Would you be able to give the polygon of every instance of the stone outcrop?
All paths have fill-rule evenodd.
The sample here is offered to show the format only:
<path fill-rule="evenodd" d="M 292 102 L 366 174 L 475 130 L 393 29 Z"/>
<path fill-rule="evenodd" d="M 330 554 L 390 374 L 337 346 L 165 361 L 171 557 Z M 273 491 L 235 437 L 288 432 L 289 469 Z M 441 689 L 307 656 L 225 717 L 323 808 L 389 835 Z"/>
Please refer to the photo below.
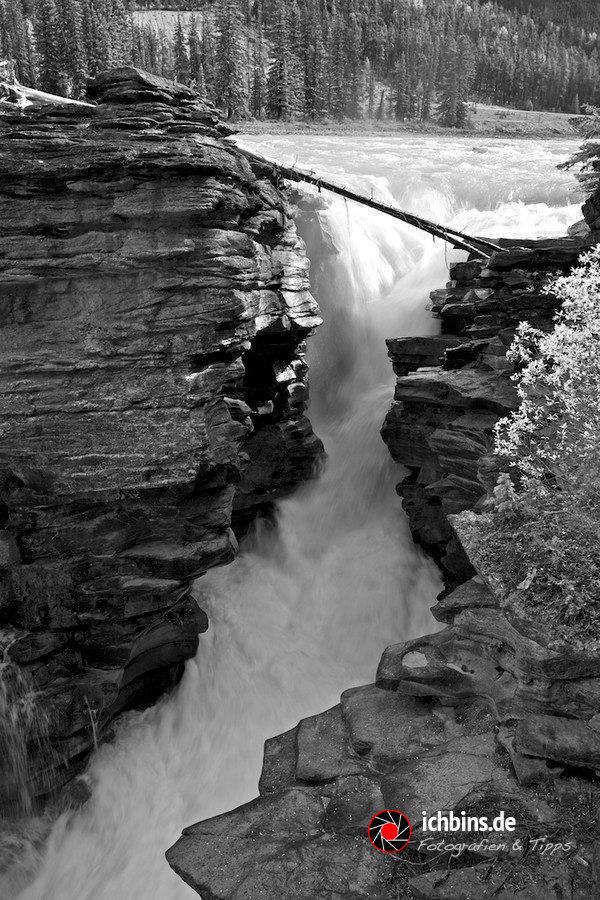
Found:
<path fill-rule="evenodd" d="M 499 241 L 503 247 L 484 263 L 472 261 L 453 264 L 446 288 L 430 293 L 432 314 L 441 321 L 440 336 L 392 339 L 386 343 L 397 377 L 394 403 L 381 431 L 393 458 L 410 469 L 410 473 L 398 487 L 413 535 L 439 564 L 450 587 L 473 575 L 472 565 L 456 540 L 448 516 L 476 506 L 496 476 L 495 464 L 489 457 L 495 423 L 517 407 L 517 396 L 509 377 L 515 369 L 505 356 L 519 322 L 525 319 L 538 328 L 549 329 L 559 301 L 543 289 L 552 275 L 567 271 L 593 239 L 589 236 L 535 241 Z"/>
<path fill-rule="evenodd" d="M 207 619 L 190 595 L 190 580 L 235 557 L 237 524 L 243 528 L 253 508 L 311 475 L 323 449 L 305 416 L 307 397 L 304 339 L 320 321 L 308 284 L 308 262 L 293 223 L 293 209 L 267 173 L 256 170 L 230 142 L 214 108 L 188 89 L 128 68 L 98 76 L 89 88 L 95 108 L 35 107 L 0 115 L 0 314 L 2 419 L 0 445 L 0 647 L 5 656 L 3 696 L 9 702 L 12 681 L 27 679 L 46 718 L 43 727 L 23 717 L 24 738 L 34 756 L 29 786 L 34 797 L 53 789 L 76 771 L 113 716 L 128 706 L 150 703 L 180 675 L 182 662 L 194 654 Z M 8 755 L 1 762 L 4 803 L 13 797 L 18 766 Z"/>
<path fill-rule="evenodd" d="M 310 900 L 421 898 L 425 900 L 513 900 L 559 900 L 591 897 L 600 828 L 595 817 L 600 805 L 600 790 L 596 777 L 600 739 L 596 722 L 600 687 L 600 661 L 568 650 L 549 649 L 543 641 L 521 635 L 486 584 L 475 578 L 438 602 L 433 614 L 448 625 L 441 632 L 387 648 L 380 662 L 376 683 L 345 691 L 338 706 L 300 722 L 294 730 L 266 742 L 259 798 L 231 812 L 188 828 L 166 855 L 170 864 L 202 897 L 238 900 L 244 897 Z M 366 838 L 370 818 L 384 808 L 401 810 L 412 824 L 411 844 L 397 855 L 376 852 Z M 492 819 L 501 811 L 516 819 L 516 829 L 485 834 L 461 829 L 432 833 L 423 829 L 423 810 L 433 816 L 438 810 Z"/>

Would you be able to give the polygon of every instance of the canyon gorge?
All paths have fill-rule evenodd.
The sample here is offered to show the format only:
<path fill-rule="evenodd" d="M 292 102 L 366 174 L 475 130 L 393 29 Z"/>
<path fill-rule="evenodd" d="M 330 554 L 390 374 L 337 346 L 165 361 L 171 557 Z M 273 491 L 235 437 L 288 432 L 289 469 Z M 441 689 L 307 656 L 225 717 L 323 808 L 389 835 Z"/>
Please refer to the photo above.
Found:
<path fill-rule="evenodd" d="M 588 221 L 572 229 L 573 235 L 549 240 L 498 239 L 502 249 L 485 259 L 451 264 L 446 287 L 431 292 L 431 312 L 441 323 L 441 334 L 387 340 L 388 350 L 397 379 L 394 403 L 383 424 L 382 436 L 393 458 L 410 472 L 397 486 L 415 540 L 424 546 L 443 571 L 446 585 L 432 611 L 444 629 L 385 649 L 372 684 L 343 691 L 339 705 L 301 721 L 296 728 L 266 742 L 258 799 L 227 814 L 190 826 L 167 854 L 171 866 L 204 897 L 336 897 L 345 898 L 406 897 L 428 900 L 593 897 L 599 883 L 597 843 L 574 840 L 573 813 L 593 818 L 599 797 L 595 776 L 600 742 L 598 715 L 600 660 L 597 653 L 578 653 L 567 645 L 557 646 L 551 622 L 523 622 L 513 599 L 499 592 L 474 539 L 486 494 L 493 490 L 500 467 L 491 453 L 494 423 L 519 405 L 510 377 L 516 369 L 506 356 L 518 323 L 525 318 L 534 326 L 549 330 L 560 301 L 544 289 L 553 274 L 570 271 L 581 253 L 596 243 L 594 200 L 583 207 Z M 448 810 L 491 815 L 497 809 L 509 810 L 522 825 L 518 842 L 509 831 L 493 835 L 496 846 L 481 846 L 481 835 L 446 838 L 446 853 L 420 825 L 425 810 Z M 366 837 L 370 819 L 380 809 L 401 810 L 413 824 L 412 840 L 419 848 L 412 855 L 375 853 Z M 575 863 L 561 855 L 535 859 L 536 838 L 551 833 L 558 846 L 580 850 Z M 452 850 L 460 839 L 476 849 L 452 858 Z"/>
<path fill-rule="evenodd" d="M 548 328 L 559 301 L 542 288 L 597 240 L 598 205 L 594 197 L 583 208 L 588 223 L 559 238 L 576 216 L 561 200 L 504 211 L 503 235 L 520 214 L 522 234 L 496 238 L 502 248 L 488 259 L 451 261 L 422 235 L 400 246 L 401 229 L 379 239 L 380 257 L 366 235 L 372 219 L 355 220 L 340 203 L 336 222 L 322 214 L 326 200 L 282 186 L 274 168 L 253 161 L 252 146 L 274 154 L 277 141 L 232 141 L 214 109 L 188 90 L 129 68 L 92 81 L 90 109 L 49 108 L 0 116 L 3 230 L 0 281 L 3 301 L 0 586 L 3 662 L 2 723 L 3 806 L 15 815 L 35 815 L 51 795 L 69 799 L 94 748 L 92 796 L 79 812 L 62 811 L 41 864 L 41 874 L 19 895 L 25 899 L 176 897 L 231 898 L 488 900 L 590 898 L 600 882 L 600 845 L 593 827 L 571 853 L 543 857 L 517 849 L 464 853 L 453 866 L 427 847 L 409 856 L 376 853 L 366 837 L 369 819 L 381 808 L 399 809 L 411 820 L 417 842 L 422 810 L 508 810 L 520 822 L 520 836 L 571 840 L 574 819 L 596 821 L 600 663 L 597 655 L 555 646 L 546 622 L 533 631 L 497 591 L 471 540 L 486 493 L 498 474 L 491 452 L 493 424 L 517 405 L 506 350 L 522 318 Z M 129 874 L 93 876 L 108 839 L 85 843 L 105 793 L 110 805 L 140 759 L 140 791 L 161 795 L 162 761 L 144 756 L 152 740 L 170 748 L 164 767 L 196 766 L 181 792 L 210 795 L 198 824 L 196 809 L 163 797 L 127 827 L 139 833 L 172 802 L 167 839 L 156 829 L 156 843 L 185 884 L 159 858 Z M 491 236 L 495 217 L 461 221 L 461 202 L 432 193 L 430 205 L 472 232 Z M 190 704 L 213 675 L 202 655 L 234 684 L 205 709 Z M 210 730 L 226 705 L 243 733 L 250 715 L 260 723 L 257 736 L 241 734 L 230 752 L 228 730 Z M 247 743 L 266 740 L 257 800 L 252 768 L 236 781 Z M 282 734 L 257 704 L 283 705 L 307 684 Z M 307 343 L 322 348 L 309 373 L 322 387 L 308 412 Z M 255 614 L 262 642 L 282 647 L 281 658 L 260 655 L 249 625 Z M 389 167 L 388 150 L 370 149 L 376 188 Z M 372 291 L 371 306 L 385 306 L 374 326 L 356 298 Z M 286 578 L 295 582 L 282 612 L 271 598 L 286 592 Z M 222 754 L 231 793 L 212 770 Z M 170 689 L 172 697 L 145 713 L 127 712 L 151 704 Z M 332 279 L 332 264 L 354 272 L 346 281 Z M 399 167 L 393 177 L 409 194 L 412 182 Z M 131 866 L 132 844 L 111 868 Z M 298 621 L 291 642 L 282 646 L 289 619 Z M 216 660 L 202 645 L 216 631 Z M 190 745 L 183 721 L 197 718 Z M 379 545 L 374 563 L 366 557 L 370 540 Z M 296 668 L 296 654 L 309 657 L 306 671 Z M 60 862 L 82 855 L 77 871 Z M 239 538 L 247 548 L 234 563 Z M 461 166 L 469 145 L 456 148 Z M 397 378 L 392 403 L 391 366 Z"/>

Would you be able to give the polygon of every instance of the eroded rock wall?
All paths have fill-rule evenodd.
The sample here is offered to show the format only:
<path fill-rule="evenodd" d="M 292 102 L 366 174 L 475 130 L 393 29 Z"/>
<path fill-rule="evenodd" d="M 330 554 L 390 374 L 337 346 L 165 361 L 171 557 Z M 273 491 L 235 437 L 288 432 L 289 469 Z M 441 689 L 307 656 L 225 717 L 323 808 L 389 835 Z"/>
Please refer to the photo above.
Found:
<path fill-rule="evenodd" d="M 397 379 L 394 402 L 381 432 L 393 458 L 412 470 L 398 488 L 414 536 L 442 567 L 448 586 L 456 585 L 474 574 L 472 566 L 453 533 L 448 516 L 477 506 L 487 487 L 493 487 L 497 474 L 495 463 L 489 456 L 495 423 L 517 407 L 518 399 L 510 378 L 515 368 L 505 357 L 519 322 L 525 320 L 542 329 L 550 329 L 558 304 L 556 297 L 544 290 L 552 275 L 566 272 L 592 241 L 591 237 L 533 241 L 499 241 L 504 250 L 494 253 L 485 263 L 473 261 L 452 265 L 447 288 L 431 292 L 431 312 L 441 321 L 441 334 L 433 337 L 399 338 L 387 342 Z"/>
<path fill-rule="evenodd" d="M 179 676 L 182 661 L 194 654 L 207 619 L 190 595 L 190 581 L 211 567 L 232 561 L 237 547 L 231 519 L 247 520 L 250 508 L 312 474 L 323 449 L 305 416 L 307 397 L 304 339 L 320 321 L 308 284 L 308 263 L 286 199 L 265 172 L 256 171 L 231 143 L 213 108 L 186 89 L 126 68 L 98 78 L 91 86 L 95 109 L 47 108 L 0 115 L 0 404 L 0 622 L 5 659 L 17 663 L 38 692 L 36 702 L 47 712 L 51 757 L 31 768 L 32 794 L 44 793 L 72 775 L 110 719 L 124 707 L 152 701 Z M 7 761 L 4 781 L 9 797 L 14 774 Z"/>

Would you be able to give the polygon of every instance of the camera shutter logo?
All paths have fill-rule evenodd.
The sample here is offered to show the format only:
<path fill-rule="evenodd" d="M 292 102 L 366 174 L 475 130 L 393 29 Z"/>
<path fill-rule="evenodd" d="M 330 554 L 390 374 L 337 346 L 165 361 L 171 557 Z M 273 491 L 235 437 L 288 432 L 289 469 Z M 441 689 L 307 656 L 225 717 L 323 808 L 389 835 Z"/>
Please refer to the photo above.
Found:
<path fill-rule="evenodd" d="M 383 810 L 373 816 L 368 827 L 368 833 L 369 839 L 375 848 L 381 852 L 388 853 L 395 853 L 404 848 L 411 838 L 411 827 L 410 823 L 404 814 L 396 810 Z"/>

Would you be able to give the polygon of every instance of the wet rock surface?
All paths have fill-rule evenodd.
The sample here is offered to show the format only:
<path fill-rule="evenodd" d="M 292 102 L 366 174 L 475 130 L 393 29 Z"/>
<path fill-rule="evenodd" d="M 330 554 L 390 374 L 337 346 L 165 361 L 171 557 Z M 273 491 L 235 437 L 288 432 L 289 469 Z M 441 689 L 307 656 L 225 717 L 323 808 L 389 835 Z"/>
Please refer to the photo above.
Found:
<path fill-rule="evenodd" d="M 46 716 L 51 756 L 34 761 L 29 782 L 32 795 L 45 794 L 73 776 L 108 723 L 122 708 L 149 703 L 178 679 L 183 661 L 194 654 L 208 621 L 190 594 L 190 580 L 235 557 L 237 522 L 242 527 L 256 507 L 312 475 L 323 449 L 304 414 L 307 403 L 305 338 L 320 321 L 308 284 L 308 261 L 293 223 L 293 208 L 267 174 L 256 170 L 231 143 L 215 109 L 187 88 L 126 68 L 98 76 L 89 87 L 95 108 L 35 107 L 0 115 L 0 290 L 2 294 L 0 374 L 2 421 L 0 444 L 0 642 L 6 660 L 26 675 Z M 5 771 L 8 801 L 16 772 Z"/>

